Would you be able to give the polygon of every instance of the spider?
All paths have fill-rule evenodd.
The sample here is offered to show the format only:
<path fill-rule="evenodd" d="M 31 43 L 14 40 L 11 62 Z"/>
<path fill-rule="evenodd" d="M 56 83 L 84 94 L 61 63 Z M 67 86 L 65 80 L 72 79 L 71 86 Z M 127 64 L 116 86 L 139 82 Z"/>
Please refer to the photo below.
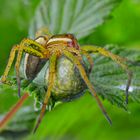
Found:
<path fill-rule="evenodd" d="M 128 69 L 128 66 L 124 63 L 128 60 L 117 55 L 113 54 L 107 50 L 103 48 L 94 46 L 86 46 L 80 47 L 77 40 L 74 36 L 73 34 L 63 34 L 53 35 L 49 34 L 47 29 L 42 28 L 42 29 L 37 32 L 36 35 L 36 39 L 34 40 L 26 38 L 27 39 L 23 39 L 19 45 L 15 45 L 12 49 L 10 55 L 9 60 L 1 80 L 2 83 L 7 83 L 8 85 L 11 81 L 7 81 L 7 77 L 15 57 L 17 51 L 17 58 L 15 66 L 18 89 L 18 94 L 20 97 L 20 77 L 19 70 L 22 56 L 23 52 L 27 54 L 32 55 L 41 59 L 48 59 L 49 61 L 49 75 L 48 80 L 49 82 L 47 88 L 46 94 L 44 100 L 38 120 L 34 129 L 34 133 L 36 131 L 44 115 L 49 99 L 51 95 L 51 91 L 53 87 L 55 79 L 56 71 L 56 65 L 57 61 L 62 55 L 68 58 L 77 68 L 78 69 L 81 76 L 86 85 L 89 89 L 91 93 L 95 98 L 101 110 L 106 118 L 111 125 L 113 123 L 112 122 L 105 109 L 96 93 L 96 92 L 88 77 L 88 75 L 82 64 L 82 58 L 83 54 L 87 59 L 89 61 L 90 67 L 90 72 L 93 66 L 93 60 L 90 55 L 91 54 L 98 53 L 106 57 L 110 58 L 118 64 L 126 71 L 128 75 L 128 79 L 126 87 L 126 101 L 128 104 L 128 95 L 129 87 L 131 83 L 132 76 L 132 72 Z"/>

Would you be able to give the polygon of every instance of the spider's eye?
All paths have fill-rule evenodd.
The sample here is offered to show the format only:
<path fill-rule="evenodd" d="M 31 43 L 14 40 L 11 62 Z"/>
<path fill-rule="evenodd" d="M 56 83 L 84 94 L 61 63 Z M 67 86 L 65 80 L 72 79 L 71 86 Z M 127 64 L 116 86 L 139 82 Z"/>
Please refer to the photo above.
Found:
<path fill-rule="evenodd" d="M 37 38 L 36 37 L 35 41 L 42 45 L 45 45 L 48 40 L 48 37 L 44 36 L 41 36 Z"/>

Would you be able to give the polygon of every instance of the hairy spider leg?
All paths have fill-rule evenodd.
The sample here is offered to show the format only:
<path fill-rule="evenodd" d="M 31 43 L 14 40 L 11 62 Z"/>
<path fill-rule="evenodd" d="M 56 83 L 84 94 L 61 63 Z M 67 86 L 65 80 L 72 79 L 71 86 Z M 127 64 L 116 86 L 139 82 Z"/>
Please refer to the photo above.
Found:
<path fill-rule="evenodd" d="M 93 86 L 89 80 L 85 71 L 79 60 L 71 53 L 65 50 L 63 52 L 66 57 L 68 57 L 68 59 L 70 59 L 77 67 L 80 73 L 88 88 L 90 89 L 91 93 L 95 98 L 101 110 L 110 124 L 112 124 L 112 122 L 105 109 L 96 93 L 96 92 Z"/>
<path fill-rule="evenodd" d="M 92 58 L 86 51 L 82 50 L 79 48 L 79 50 L 78 50 L 75 48 L 68 47 L 67 50 L 73 54 L 76 54 L 81 62 L 82 61 L 83 61 L 81 54 L 86 56 L 87 59 L 90 65 L 89 73 L 90 73 L 93 67 L 94 63 Z M 79 52 L 80 49 L 80 54 Z"/>
<path fill-rule="evenodd" d="M 10 81 L 7 81 L 6 79 L 12 65 L 13 61 L 15 57 L 16 52 L 19 48 L 19 46 L 17 45 L 13 47 L 10 53 L 10 57 L 9 58 L 8 63 L 5 70 L 1 80 L 2 83 L 10 84 Z"/>
<path fill-rule="evenodd" d="M 126 87 L 126 102 L 128 105 L 128 95 L 129 89 L 132 79 L 133 74 L 131 70 L 129 70 L 128 66 L 124 63 L 128 61 L 127 60 L 126 58 L 123 58 L 117 55 L 113 54 L 107 50 L 103 48 L 99 47 L 91 46 L 84 46 L 83 45 L 82 50 L 84 50 L 91 53 L 98 53 L 106 57 L 109 57 L 122 67 L 127 73 L 128 75 L 128 79 Z"/>
<path fill-rule="evenodd" d="M 21 45 L 14 46 L 11 51 L 10 53 L 10 57 L 9 58 L 8 63 L 5 70 L 1 80 L 1 82 L 5 83 L 9 83 L 5 81 L 7 80 L 6 79 L 12 65 L 13 61 L 14 60 L 16 51 L 18 51 L 18 53 L 17 60 L 15 65 L 16 69 L 16 73 L 18 88 L 18 94 L 20 97 L 20 84 L 19 71 L 20 63 L 22 55 L 22 53 L 23 51 L 32 55 L 39 56 L 37 57 L 43 58 L 47 56 L 47 53 L 45 55 L 44 52 L 47 52 L 46 49 L 41 45 L 33 40 L 28 39 L 24 39 L 20 44 Z"/>
<path fill-rule="evenodd" d="M 90 67 L 89 72 L 90 74 L 94 65 L 93 59 L 92 58 L 86 51 L 82 50 L 81 49 L 81 54 L 82 54 L 86 56 L 88 61 L 90 63 Z"/>
<path fill-rule="evenodd" d="M 56 68 L 56 64 L 57 56 L 54 54 L 53 53 L 51 57 L 50 55 L 49 61 L 50 65 L 49 66 L 49 74 L 48 81 L 49 81 L 46 94 L 45 97 L 41 111 L 41 112 L 38 119 L 33 132 L 34 134 L 39 126 L 39 124 L 40 124 L 42 119 L 44 115 L 46 110 L 46 106 L 48 103 L 49 99 L 51 95 L 51 91 L 54 83 Z"/>

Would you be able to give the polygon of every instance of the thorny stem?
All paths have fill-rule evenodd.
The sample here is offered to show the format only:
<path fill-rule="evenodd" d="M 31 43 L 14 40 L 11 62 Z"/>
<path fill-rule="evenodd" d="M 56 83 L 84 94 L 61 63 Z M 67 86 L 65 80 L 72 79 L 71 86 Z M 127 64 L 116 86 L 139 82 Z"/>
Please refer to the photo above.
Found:
<path fill-rule="evenodd" d="M 28 93 L 24 93 L 24 94 L 19 100 L 10 110 L 2 120 L 0 120 L 0 131 L 2 131 L 2 130 L 6 125 L 12 118 L 15 114 L 20 108 L 22 106 L 26 99 L 28 99 L 29 95 Z"/>

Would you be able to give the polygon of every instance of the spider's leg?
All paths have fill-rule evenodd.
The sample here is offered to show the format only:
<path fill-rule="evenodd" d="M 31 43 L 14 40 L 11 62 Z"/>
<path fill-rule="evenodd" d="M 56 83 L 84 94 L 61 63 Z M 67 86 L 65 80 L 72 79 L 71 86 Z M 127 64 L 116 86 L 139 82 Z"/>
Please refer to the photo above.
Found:
<path fill-rule="evenodd" d="M 39 52 L 35 50 L 33 49 L 35 48 L 30 48 L 26 47 L 26 49 L 24 45 L 17 45 L 13 47 L 10 53 L 10 54 L 9 58 L 8 63 L 5 70 L 3 75 L 1 79 L 2 84 L 3 83 L 9 84 L 11 83 L 6 80 L 6 79 L 12 65 L 13 61 L 15 57 L 16 51 L 18 51 L 21 47 L 25 52 L 38 56 L 39 57 L 43 57 L 43 55 Z M 43 50 L 42 53 L 45 49 L 44 48 L 39 46 L 39 48 L 42 48 L 39 50 Z M 25 39 L 24 42 L 28 42 L 28 40 L 26 41 Z M 31 40 L 32 41 L 28 43 L 30 43 L 34 42 Z M 34 44 L 37 45 L 39 44 Z"/>
<path fill-rule="evenodd" d="M 81 54 L 85 55 L 87 58 L 90 64 L 90 65 L 89 73 L 91 73 L 92 69 L 94 65 L 93 59 L 92 58 L 86 51 L 82 50 L 81 49 Z"/>
<path fill-rule="evenodd" d="M 76 58 L 78 57 L 76 57 L 71 53 L 65 50 L 63 50 L 64 55 L 69 58 L 73 63 L 74 61 L 74 63 L 77 67 L 80 73 L 88 88 L 90 89 L 91 93 L 95 98 L 99 106 L 106 118 L 111 125 L 112 123 L 112 122 L 105 109 L 96 93 L 96 92 L 93 86 L 89 80 L 85 71 L 79 60 Z"/>
<path fill-rule="evenodd" d="M 80 51 L 76 49 L 71 47 L 66 48 L 69 49 L 67 50 L 73 54 L 76 54 L 81 62 L 82 60 L 81 53 L 82 54 L 86 56 L 90 65 L 89 73 L 90 73 L 93 67 L 94 63 L 92 57 L 85 51 L 80 49 L 81 55 L 79 52 Z"/>
<path fill-rule="evenodd" d="M 16 74 L 18 87 L 18 94 L 20 98 L 20 79 L 19 72 L 20 64 L 22 56 L 22 53 L 25 52 L 30 54 L 41 58 L 45 57 L 44 54 L 45 51 L 47 53 L 46 49 L 41 45 L 33 40 L 29 39 L 25 39 L 20 43 L 19 47 L 20 46 L 18 50 L 18 54 L 17 59 L 15 66 L 16 70 Z"/>
<path fill-rule="evenodd" d="M 18 88 L 18 95 L 20 98 L 20 76 L 19 71 L 20 63 L 22 55 L 24 48 L 23 47 L 25 46 L 20 45 L 20 48 L 19 48 L 16 62 L 15 67 L 16 71 L 16 75 Z"/>
<path fill-rule="evenodd" d="M 51 91 L 54 83 L 55 74 L 56 70 L 56 57 L 57 59 L 56 55 L 52 55 L 52 57 L 51 55 L 49 60 L 50 62 L 49 71 L 49 75 L 48 79 L 49 83 L 48 82 L 47 92 L 45 96 L 45 97 L 41 111 L 41 112 L 38 119 L 35 127 L 33 132 L 35 133 L 37 129 L 38 128 L 41 121 L 45 113 L 46 107 L 46 106 L 48 103 L 49 99 L 51 95 Z"/>
<path fill-rule="evenodd" d="M 109 57 L 122 67 L 127 73 L 128 75 L 128 79 L 126 87 L 126 103 L 128 103 L 128 93 L 130 85 L 132 80 L 132 76 L 133 74 L 131 70 L 129 70 L 128 66 L 124 63 L 128 61 L 126 58 L 123 58 L 117 55 L 113 54 L 107 50 L 103 48 L 99 47 L 91 46 L 84 46 L 83 45 L 82 50 L 84 50 L 91 53 L 99 53 L 104 56 L 107 57 Z"/>
<path fill-rule="evenodd" d="M 16 51 L 18 51 L 19 47 L 18 45 L 16 46 L 14 46 L 11 51 L 10 54 L 9 58 L 8 63 L 5 70 L 1 80 L 2 84 L 3 83 L 9 84 L 10 82 L 9 83 L 6 79 L 12 65 L 13 61 L 15 57 Z"/>

